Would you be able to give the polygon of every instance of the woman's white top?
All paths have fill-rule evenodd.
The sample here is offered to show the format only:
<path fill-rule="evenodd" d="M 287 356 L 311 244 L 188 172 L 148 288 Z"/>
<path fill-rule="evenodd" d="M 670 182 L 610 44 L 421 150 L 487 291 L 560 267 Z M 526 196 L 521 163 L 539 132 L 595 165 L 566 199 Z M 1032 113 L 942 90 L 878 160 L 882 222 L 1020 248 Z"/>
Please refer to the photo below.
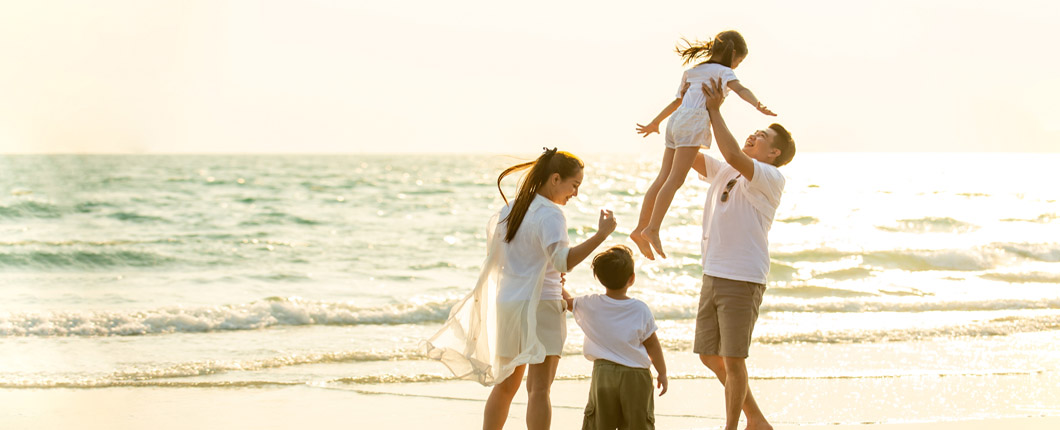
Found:
<path fill-rule="evenodd" d="M 505 380 L 518 365 L 542 363 L 545 357 L 545 349 L 536 336 L 536 313 L 539 300 L 560 299 L 559 273 L 567 271 L 566 263 L 569 245 L 564 214 L 559 206 L 542 196 L 536 194 L 512 242 L 504 242 L 510 205 L 491 218 L 487 232 L 487 256 L 474 290 L 452 308 L 448 319 L 440 330 L 426 342 L 426 352 L 429 358 L 441 361 L 460 379 L 474 380 L 486 386 L 492 386 Z M 497 348 L 503 342 L 506 348 Z"/>

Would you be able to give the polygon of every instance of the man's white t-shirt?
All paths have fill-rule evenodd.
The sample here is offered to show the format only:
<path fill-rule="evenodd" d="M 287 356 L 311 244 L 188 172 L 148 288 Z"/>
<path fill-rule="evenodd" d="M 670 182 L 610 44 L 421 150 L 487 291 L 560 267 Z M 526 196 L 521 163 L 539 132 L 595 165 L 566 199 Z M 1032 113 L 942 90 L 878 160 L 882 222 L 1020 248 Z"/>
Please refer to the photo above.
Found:
<path fill-rule="evenodd" d="M 754 173 L 751 181 L 744 177 L 734 168 L 726 162 L 705 156 L 706 175 L 701 177 L 712 184 L 708 191 L 703 214 L 702 261 L 704 274 L 715 277 L 763 284 L 767 283 L 769 269 L 768 236 L 785 184 L 785 179 L 777 167 L 754 160 Z M 727 183 L 739 176 L 725 203 L 720 201 Z"/>
<path fill-rule="evenodd" d="M 574 318 L 585 334 L 583 353 L 588 360 L 605 359 L 628 367 L 639 368 L 650 368 L 651 360 L 643 344 L 657 329 L 653 315 L 649 307 L 643 302 L 633 298 L 622 300 L 614 299 L 602 294 L 574 297 Z"/>

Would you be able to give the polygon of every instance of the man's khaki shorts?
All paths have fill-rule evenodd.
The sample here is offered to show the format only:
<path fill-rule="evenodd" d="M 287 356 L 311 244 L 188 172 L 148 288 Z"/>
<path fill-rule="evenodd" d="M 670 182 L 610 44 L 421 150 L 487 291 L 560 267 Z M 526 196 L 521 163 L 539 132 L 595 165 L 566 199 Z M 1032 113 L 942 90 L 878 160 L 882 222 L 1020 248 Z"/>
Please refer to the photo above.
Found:
<path fill-rule="evenodd" d="M 698 354 L 746 358 L 749 354 L 749 347 L 754 326 L 759 314 L 759 310 L 765 289 L 765 285 L 704 275 L 696 324 L 695 338 L 693 351 Z"/>

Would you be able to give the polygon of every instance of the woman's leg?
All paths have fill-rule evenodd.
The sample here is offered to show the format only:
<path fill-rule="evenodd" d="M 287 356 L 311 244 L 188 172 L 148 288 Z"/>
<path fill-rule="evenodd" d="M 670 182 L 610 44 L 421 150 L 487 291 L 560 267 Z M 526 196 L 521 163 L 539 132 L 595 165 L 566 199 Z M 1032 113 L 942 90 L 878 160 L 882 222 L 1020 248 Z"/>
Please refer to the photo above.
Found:
<path fill-rule="evenodd" d="M 698 146 L 691 147 L 679 147 L 674 152 L 672 164 L 666 180 L 657 194 L 649 223 L 645 229 L 644 234 L 653 247 L 664 259 L 666 255 L 662 248 L 659 234 L 662 222 L 676 192 L 683 184 L 699 150 Z"/>
<path fill-rule="evenodd" d="M 538 364 L 531 364 L 527 379 L 528 400 L 526 421 L 528 430 L 546 430 L 550 429 L 552 411 L 550 400 L 550 388 L 555 376 L 560 356 L 551 355 L 545 357 L 545 362 Z"/>
<path fill-rule="evenodd" d="M 637 226 L 632 231 L 629 238 L 635 243 L 640 251 L 644 255 L 650 260 L 654 260 L 654 255 L 648 238 L 645 234 L 645 230 L 650 222 L 658 193 L 667 179 L 672 167 L 675 149 L 669 148 L 665 148 L 662 164 L 659 173 L 645 194 L 640 213 Z"/>
<path fill-rule="evenodd" d="M 485 405 L 483 425 L 483 430 L 498 430 L 502 429 L 507 419 L 511 403 L 518 390 L 521 383 L 526 365 L 522 365 L 515 368 L 512 374 L 506 379 L 493 387 Z"/>

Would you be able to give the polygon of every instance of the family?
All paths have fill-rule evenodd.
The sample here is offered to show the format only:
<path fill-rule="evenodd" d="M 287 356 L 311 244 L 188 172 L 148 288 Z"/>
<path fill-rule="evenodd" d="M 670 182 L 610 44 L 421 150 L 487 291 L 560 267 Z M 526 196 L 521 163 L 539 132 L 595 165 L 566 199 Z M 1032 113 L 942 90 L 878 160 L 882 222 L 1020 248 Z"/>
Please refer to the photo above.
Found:
<path fill-rule="evenodd" d="M 603 293 L 572 298 L 565 288 L 564 274 L 588 258 L 618 226 L 611 211 L 601 209 L 597 233 L 580 244 L 570 245 L 562 206 L 577 195 L 584 177 L 584 162 L 568 152 L 547 149 L 536 160 L 507 168 L 498 176 L 498 189 L 504 176 L 528 169 L 512 202 L 501 192 L 506 204 L 489 222 L 486 259 L 473 292 L 455 305 L 442 329 L 427 341 L 427 356 L 445 364 L 458 378 L 474 380 L 493 388 L 484 406 L 483 429 L 502 429 L 513 399 L 525 377 L 528 396 L 526 422 L 528 429 L 548 429 L 551 425 L 550 387 L 555 377 L 567 332 L 565 311 L 570 311 L 585 334 L 583 355 L 594 362 L 588 402 L 584 412 L 583 429 L 654 429 L 654 389 L 663 395 L 670 384 L 653 314 L 646 303 L 626 295 L 635 282 L 633 254 L 621 244 L 596 255 L 591 264 L 595 278 L 604 286 Z M 747 46 L 739 32 L 726 30 L 707 42 L 698 42 L 678 51 L 687 62 L 706 59 L 683 74 L 676 98 L 648 125 L 637 125 L 640 134 L 657 133 L 662 120 L 669 117 L 665 133 L 666 147 L 659 175 L 645 196 L 638 224 L 629 236 L 646 258 L 654 259 L 654 252 L 666 257 L 658 234 L 664 214 L 691 168 L 710 184 L 703 210 L 702 251 L 703 279 L 695 330 L 694 351 L 724 386 L 726 429 L 736 429 L 742 410 L 750 430 L 771 428 L 750 390 L 745 362 L 765 289 L 769 267 L 768 234 L 786 182 L 778 168 L 793 160 L 795 144 L 786 128 L 774 123 L 749 135 L 741 148 L 727 126 L 720 110 L 729 89 L 767 115 L 775 115 L 737 80 L 733 71 L 747 55 Z M 711 144 L 711 130 L 724 161 L 705 155 L 698 150 Z M 650 368 L 654 366 L 657 376 L 653 384 Z"/>

